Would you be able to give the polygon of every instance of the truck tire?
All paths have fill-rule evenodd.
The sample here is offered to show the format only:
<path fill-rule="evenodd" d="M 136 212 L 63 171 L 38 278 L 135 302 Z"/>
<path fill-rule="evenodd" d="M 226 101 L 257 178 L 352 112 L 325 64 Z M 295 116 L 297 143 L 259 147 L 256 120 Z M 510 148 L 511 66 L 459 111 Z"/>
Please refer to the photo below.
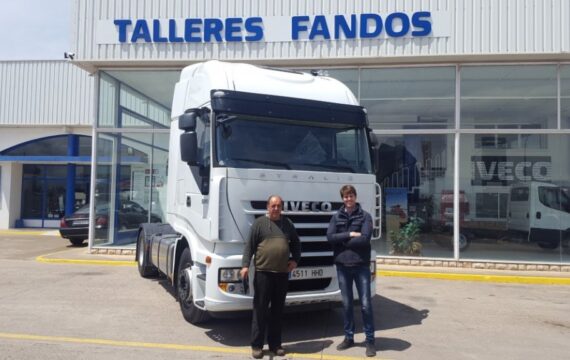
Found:
<path fill-rule="evenodd" d="M 464 251 L 468 249 L 470 245 L 471 241 L 470 237 L 467 234 L 461 233 L 459 235 L 459 251 Z"/>
<path fill-rule="evenodd" d="M 538 246 L 543 249 L 548 250 L 553 250 L 557 248 L 558 248 L 559 245 L 558 242 L 552 241 L 538 241 Z"/>
<path fill-rule="evenodd" d="M 85 239 L 83 238 L 71 238 L 69 239 L 68 239 L 73 246 L 81 246 L 83 243 Z"/>
<path fill-rule="evenodd" d="M 146 244 L 147 244 L 146 237 L 152 235 L 146 232 L 144 226 L 140 231 L 138 236 L 137 243 L 137 262 L 138 270 L 140 274 L 143 278 L 150 278 L 158 276 L 158 269 L 150 263 L 149 258 L 149 250 Z"/>
<path fill-rule="evenodd" d="M 189 323 L 196 324 L 203 323 L 210 319 L 210 317 L 208 313 L 196 307 L 193 301 L 192 285 L 192 281 L 185 270 L 193 265 L 189 248 L 185 248 L 182 253 L 178 265 L 176 279 L 176 291 L 177 299 L 180 305 L 181 311 L 184 317 Z"/>

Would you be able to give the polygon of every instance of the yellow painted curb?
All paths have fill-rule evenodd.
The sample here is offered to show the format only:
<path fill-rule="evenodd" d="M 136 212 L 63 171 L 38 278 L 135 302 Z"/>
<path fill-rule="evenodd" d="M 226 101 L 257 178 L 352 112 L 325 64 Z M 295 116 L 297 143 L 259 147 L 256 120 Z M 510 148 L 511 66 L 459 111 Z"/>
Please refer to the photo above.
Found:
<path fill-rule="evenodd" d="M 43 234 L 49 233 L 49 231 L 43 230 L 30 230 L 18 231 L 4 230 L 0 230 L 0 235 L 45 235 Z"/>
<path fill-rule="evenodd" d="M 77 259 L 72 259 L 50 258 L 45 257 L 51 255 L 41 255 L 36 257 L 36 261 L 44 263 L 74 264 L 93 265 L 118 266 L 136 266 L 136 261 L 109 260 L 99 260 Z"/>
<path fill-rule="evenodd" d="M 56 336 L 48 336 L 0 332 L 0 339 L 39 341 L 96 345 L 100 345 L 135 348 L 147 348 L 171 350 L 196 351 L 231 354 L 250 354 L 252 350 L 248 347 L 232 347 L 232 348 L 208 346 L 191 345 L 160 343 L 155 343 L 111 340 L 105 339 L 98 339 L 80 338 Z M 315 359 L 338 360 L 349 360 L 362 359 L 359 357 L 352 357 L 320 354 L 310 354 L 288 353 L 286 358 L 293 359 Z"/>
<path fill-rule="evenodd" d="M 484 282 L 507 283 L 532 284 L 549 285 L 570 285 L 570 278 L 566 277 L 549 277 L 527 276 L 494 275 L 465 274 L 451 273 L 414 272 L 410 271 L 399 271 L 379 270 L 376 275 L 390 277 L 399 277 L 422 278 L 447 280 L 466 281 Z"/>

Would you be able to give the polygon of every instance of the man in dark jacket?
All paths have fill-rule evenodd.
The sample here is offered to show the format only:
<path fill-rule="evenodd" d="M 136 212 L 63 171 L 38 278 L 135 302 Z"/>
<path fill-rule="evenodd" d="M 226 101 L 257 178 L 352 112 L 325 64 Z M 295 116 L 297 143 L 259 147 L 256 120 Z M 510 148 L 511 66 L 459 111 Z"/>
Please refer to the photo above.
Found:
<path fill-rule="evenodd" d="M 249 237 L 245 245 L 240 274 L 243 280 L 248 277 L 251 258 L 255 255 L 254 297 L 253 302 L 252 337 L 252 356 L 257 359 L 263 357 L 263 349 L 266 327 L 267 329 L 267 341 L 271 352 L 278 356 L 285 356 L 285 351 L 282 346 L 281 331 L 281 321 L 288 285 L 288 273 L 297 267 L 301 254 L 300 241 L 293 223 L 286 217 L 282 216 L 283 201 L 280 196 L 274 195 L 267 200 L 267 216 L 258 217 L 252 225 Z"/>
<path fill-rule="evenodd" d="M 337 270 L 339 286 L 342 297 L 344 316 L 344 327 L 345 339 L 337 346 L 337 350 L 344 350 L 354 346 L 354 334 L 355 330 L 353 308 L 353 282 L 356 286 L 361 303 L 364 332 L 366 337 L 366 355 L 371 357 L 376 355 L 374 321 L 371 297 L 371 283 L 370 264 L 372 225 L 372 218 L 356 201 L 356 189 L 350 185 L 344 185 L 339 192 L 344 204 L 332 218 L 327 231 L 327 240 L 333 244 L 334 260 Z"/>

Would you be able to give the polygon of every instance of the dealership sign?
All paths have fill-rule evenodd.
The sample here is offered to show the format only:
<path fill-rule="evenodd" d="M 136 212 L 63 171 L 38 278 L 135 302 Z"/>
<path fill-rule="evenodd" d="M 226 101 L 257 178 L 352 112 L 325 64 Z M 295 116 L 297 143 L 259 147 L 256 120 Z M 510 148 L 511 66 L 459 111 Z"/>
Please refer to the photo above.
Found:
<path fill-rule="evenodd" d="M 478 185 L 482 186 L 493 185 L 505 186 L 515 182 L 540 181 L 550 181 L 552 178 L 552 166 L 550 157 L 541 156 L 472 156 L 471 160 L 472 164 L 472 185 Z"/>
<path fill-rule="evenodd" d="M 250 42 L 319 41 L 366 39 L 445 37 L 450 35 L 451 17 L 449 12 L 416 11 L 411 13 L 397 12 L 383 14 L 371 13 L 327 15 L 311 15 L 260 17 L 196 18 L 149 19 L 135 19 L 125 18 L 110 20 L 99 20 L 96 24 L 96 43 L 100 44 L 197 43 Z"/>

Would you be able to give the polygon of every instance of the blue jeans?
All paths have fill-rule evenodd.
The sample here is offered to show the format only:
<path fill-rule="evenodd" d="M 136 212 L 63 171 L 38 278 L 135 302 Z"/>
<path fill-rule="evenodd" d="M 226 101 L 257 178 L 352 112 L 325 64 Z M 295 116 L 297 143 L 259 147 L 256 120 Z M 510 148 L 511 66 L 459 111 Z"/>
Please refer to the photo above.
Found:
<path fill-rule="evenodd" d="M 369 265 L 359 266 L 345 266 L 336 264 L 339 286 L 342 296 L 344 319 L 344 328 L 345 338 L 352 340 L 354 339 L 355 326 L 354 322 L 353 303 L 354 299 L 353 292 L 353 282 L 356 286 L 361 304 L 361 311 L 362 315 L 364 332 L 366 337 L 366 341 L 373 343 L 375 338 L 374 333 L 374 320 L 370 289 L 371 283 L 371 277 Z"/>

